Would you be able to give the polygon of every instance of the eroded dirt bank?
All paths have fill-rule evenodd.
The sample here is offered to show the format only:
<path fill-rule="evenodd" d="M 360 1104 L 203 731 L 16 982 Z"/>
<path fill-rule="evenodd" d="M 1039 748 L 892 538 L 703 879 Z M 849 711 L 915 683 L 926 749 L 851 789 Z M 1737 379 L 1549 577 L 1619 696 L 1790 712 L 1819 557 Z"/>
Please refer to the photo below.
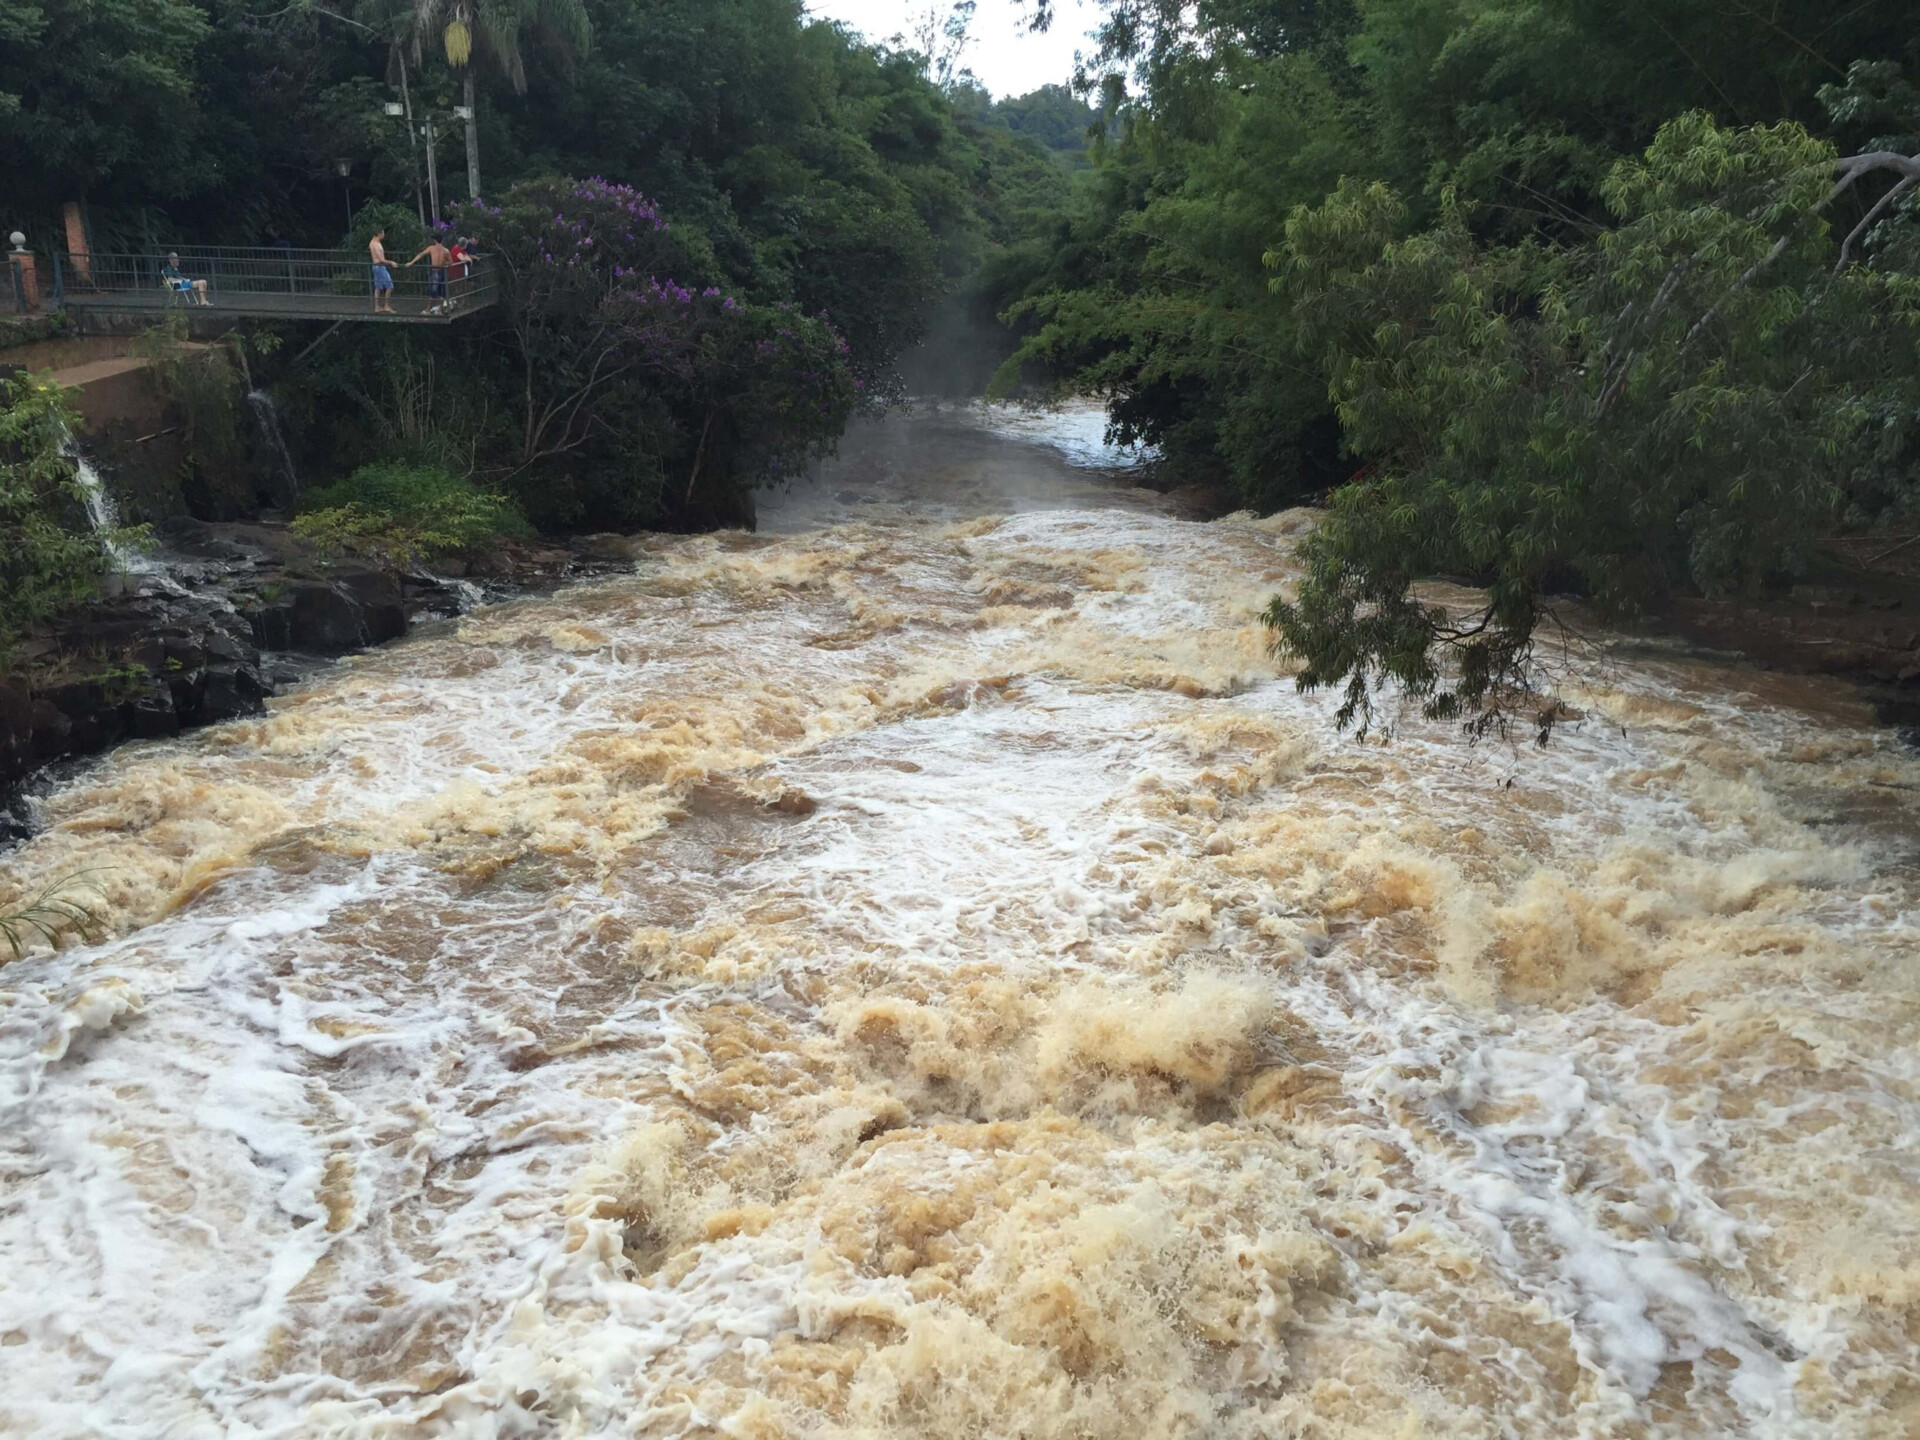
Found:
<path fill-rule="evenodd" d="M 766 518 L 764 533 L 651 540 L 629 574 L 494 608 L 347 662 L 251 719 L 117 756 L 52 801 L 52 827 L 3 862 L 0 898 L 73 868 L 101 868 L 119 938 L 0 971 L 0 1337 L 8 1367 L 0 1430 L 28 1434 L 870 1437 L 1908 1435 L 1920 1421 L 1920 996 L 1912 835 L 1920 767 L 1869 715 L 1800 680 L 1598 657 L 1571 695 L 1585 715 L 1544 753 L 1470 747 L 1412 724 L 1388 747 L 1344 743 L 1266 652 L 1257 609 L 1288 573 L 1297 517 L 1200 525 L 1061 463 L 1036 438 L 987 434 L 951 417 L 895 425 Z"/>

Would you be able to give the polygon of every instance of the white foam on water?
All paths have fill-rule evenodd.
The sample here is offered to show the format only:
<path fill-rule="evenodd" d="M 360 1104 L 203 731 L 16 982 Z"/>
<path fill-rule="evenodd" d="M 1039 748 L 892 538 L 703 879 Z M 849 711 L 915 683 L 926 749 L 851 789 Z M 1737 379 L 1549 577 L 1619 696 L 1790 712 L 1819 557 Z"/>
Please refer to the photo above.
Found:
<path fill-rule="evenodd" d="M 113 757 L 51 798 L 48 831 L 7 859 L 0 897 L 94 866 L 118 936 L 0 971 L 0 1432 L 40 1435 L 1162 1435 L 1887 1435 L 1920 1411 L 1910 1307 L 1920 1303 L 1920 1032 L 1909 827 L 1920 767 L 1848 714 L 1746 692 L 1730 672 L 1575 656 L 1577 722 L 1545 752 L 1478 746 L 1414 721 L 1386 746 L 1336 738 L 1329 697 L 1299 695 L 1256 619 L 1293 543 L 1280 527 L 1060 506 L 959 523 L 948 491 L 924 512 L 886 502 L 787 536 L 660 537 L 629 575 L 495 608 L 342 665 L 254 720 Z"/>
<path fill-rule="evenodd" d="M 982 424 L 989 432 L 1025 444 L 1055 449 L 1073 466 L 1095 469 L 1128 469 L 1159 458 L 1152 446 L 1120 446 L 1108 440 L 1108 419 L 1104 405 L 1094 400 L 1077 400 L 1046 408 L 1031 408 L 1001 403 L 982 404 Z"/>

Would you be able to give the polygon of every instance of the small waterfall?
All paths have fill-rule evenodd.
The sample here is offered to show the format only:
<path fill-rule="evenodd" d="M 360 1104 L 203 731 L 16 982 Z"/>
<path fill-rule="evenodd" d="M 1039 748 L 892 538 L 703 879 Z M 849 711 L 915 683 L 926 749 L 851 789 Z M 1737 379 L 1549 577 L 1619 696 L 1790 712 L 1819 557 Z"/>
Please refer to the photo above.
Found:
<path fill-rule="evenodd" d="M 277 505 L 288 506 L 298 497 L 299 485 L 292 457 L 279 425 L 276 407 L 270 394 L 264 389 L 250 389 L 245 398 L 249 411 L 253 415 L 261 454 L 271 477 L 264 491 Z"/>
<path fill-rule="evenodd" d="M 92 528 L 101 538 L 104 547 L 116 570 L 127 575 L 164 576 L 164 567 L 118 540 L 115 535 L 121 524 L 117 507 L 100 474 L 70 432 L 62 438 L 62 449 L 75 464 L 78 483 Z"/>
<path fill-rule="evenodd" d="M 120 521 L 116 506 L 97 470 L 76 444 L 69 442 L 68 453 L 75 463 L 84 501 L 93 529 L 97 532 L 119 529 Z"/>

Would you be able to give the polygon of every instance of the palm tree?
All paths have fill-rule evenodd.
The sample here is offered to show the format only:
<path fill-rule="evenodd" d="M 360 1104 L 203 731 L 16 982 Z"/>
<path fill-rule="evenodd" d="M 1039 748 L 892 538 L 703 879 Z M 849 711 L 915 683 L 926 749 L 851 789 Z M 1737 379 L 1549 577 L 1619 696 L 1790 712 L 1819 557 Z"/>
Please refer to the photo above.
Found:
<path fill-rule="evenodd" d="M 416 58 L 424 38 L 438 33 L 450 65 L 462 72 L 470 198 L 480 198 L 475 81 L 472 60 L 476 43 L 518 94 L 525 94 L 526 82 L 521 38 L 530 32 L 562 47 L 570 56 L 584 53 L 590 41 L 590 23 L 583 0 L 414 0 L 414 38 Z"/>

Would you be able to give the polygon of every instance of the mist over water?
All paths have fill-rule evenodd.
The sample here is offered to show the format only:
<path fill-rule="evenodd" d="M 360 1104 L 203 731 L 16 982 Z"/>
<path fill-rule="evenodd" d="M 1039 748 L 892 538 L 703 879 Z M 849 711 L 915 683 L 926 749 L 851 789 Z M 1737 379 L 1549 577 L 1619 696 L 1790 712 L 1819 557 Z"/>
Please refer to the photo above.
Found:
<path fill-rule="evenodd" d="M 633 574 L 478 611 L 332 669 L 253 720 L 116 752 L 49 799 L 44 832 L 0 861 L 0 903 L 74 870 L 96 871 L 114 938 L 0 969 L 0 1433 L 30 1435 L 961 1437 L 1902 1436 L 1920 1432 L 1920 974 L 1915 956 L 1915 760 L 1820 687 L 1596 644 L 1569 659 L 1574 722 L 1544 752 L 1480 745 L 1412 719 L 1384 746 L 1336 737 L 1328 698 L 1299 696 L 1257 619 L 1310 517 L 1200 522 L 1088 465 L 1086 426 L 948 408 L 859 431 L 821 477 L 763 503 L 763 533 L 654 538 Z"/>

